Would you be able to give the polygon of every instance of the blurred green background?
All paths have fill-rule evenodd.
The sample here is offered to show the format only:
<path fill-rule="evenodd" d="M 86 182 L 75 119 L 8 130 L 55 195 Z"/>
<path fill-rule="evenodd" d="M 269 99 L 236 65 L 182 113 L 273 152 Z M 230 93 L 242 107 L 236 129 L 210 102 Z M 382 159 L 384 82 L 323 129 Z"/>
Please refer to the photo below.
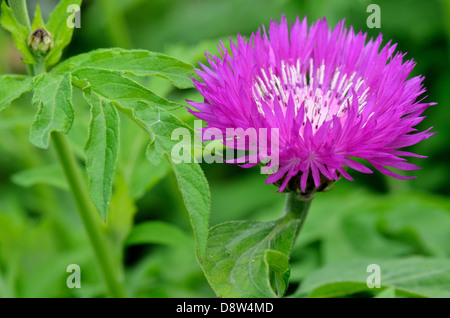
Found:
<path fill-rule="evenodd" d="M 450 0 L 388 0 L 381 1 L 321 0 L 84 0 L 81 11 L 81 28 L 75 31 L 72 43 L 65 51 L 64 58 L 95 49 L 115 46 L 160 51 L 197 66 L 199 61 L 204 61 L 204 49 L 216 54 L 218 39 L 234 38 L 237 33 L 247 35 L 285 13 L 289 21 L 307 15 L 310 22 L 324 16 L 332 26 L 345 17 L 346 24 L 375 37 L 382 31 L 385 44 L 391 39 L 398 44 L 398 49 L 417 62 L 412 76 L 423 74 L 425 78 L 427 101 L 439 103 L 426 111 L 427 118 L 418 126 L 421 131 L 433 125 L 436 135 L 408 149 L 429 158 L 410 160 L 423 169 L 412 172 L 419 178 L 411 180 L 396 180 L 377 173 L 366 175 L 352 172 L 355 182 L 344 180 L 337 183 L 333 191 L 316 196 L 304 228 L 293 250 L 291 261 L 291 283 L 288 293 L 292 295 L 305 277 L 318 268 L 345 260 L 368 258 L 400 259 L 413 255 L 450 258 L 450 148 L 450 91 L 449 53 L 450 33 Z M 89 244 L 52 149 L 46 151 L 34 148 L 28 142 L 28 131 L 35 112 L 28 94 L 0 115 L 0 297 L 99 297 L 104 296 Z M 120 158 L 116 188 L 127 192 L 130 196 L 116 196 L 113 200 L 122 200 L 119 210 L 111 212 L 118 219 L 116 232 L 111 229 L 111 236 L 127 234 L 132 223 L 138 224 L 150 220 L 161 220 L 176 226 L 182 239 L 151 244 L 126 245 L 123 253 L 126 283 L 129 294 L 135 297 L 215 297 L 195 259 L 193 238 L 188 216 L 177 188 L 175 178 L 164 163 L 156 168 L 145 161 L 144 153 L 148 138 L 126 119 L 122 120 Z M 212 200 L 211 224 L 238 219 L 269 220 L 280 216 L 285 200 L 273 185 L 267 185 L 257 168 L 245 169 L 225 164 L 202 165 L 211 188 Z M 76 121 L 69 137 L 82 161 L 90 110 L 77 91 L 75 97 Z M 0 30 L 0 73 L 26 73 L 25 69 L 8 33 Z M 154 80 L 143 83 L 159 93 L 186 105 L 185 99 L 200 101 L 201 97 L 195 90 L 175 91 L 165 80 Z M 65 285 L 67 264 L 79 264 L 82 270 L 82 289 L 68 289 Z M 373 2 L 381 7 L 381 29 L 368 29 L 366 8 Z M 27 1 L 32 15 L 36 1 L 40 4 L 45 19 L 57 2 L 52 0 Z M 194 118 L 182 109 L 176 112 L 189 124 Z"/>

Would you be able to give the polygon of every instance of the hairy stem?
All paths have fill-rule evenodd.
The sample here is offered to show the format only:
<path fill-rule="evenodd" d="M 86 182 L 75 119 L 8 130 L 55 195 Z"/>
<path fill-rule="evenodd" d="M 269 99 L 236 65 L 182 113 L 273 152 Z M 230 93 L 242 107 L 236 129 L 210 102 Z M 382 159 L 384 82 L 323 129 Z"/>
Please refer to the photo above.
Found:
<path fill-rule="evenodd" d="M 18 22 L 26 27 L 29 33 L 31 33 L 32 32 L 31 27 L 27 6 L 27 4 L 26 0 L 10 0 L 8 3 L 15 17 Z M 27 63 L 27 68 L 29 73 L 33 76 L 37 74 L 36 73 L 34 65 L 28 64 Z"/>
<path fill-rule="evenodd" d="M 27 27 L 29 33 L 30 31 L 31 33 L 31 26 L 28 12 L 26 0 L 9 0 L 9 4 L 14 14 L 14 15 L 18 22 Z"/>
<path fill-rule="evenodd" d="M 126 297 L 122 286 L 118 279 L 119 271 L 115 268 L 113 255 L 111 254 L 112 250 L 108 245 L 105 237 L 101 229 L 101 220 L 97 211 L 90 198 L 86 183 L 68 143 L 67 137 L 63 134 L 58 132 L 52 132 L 52 138 L 53 144 L 57 153 L 60 163 L 63 169 L 71 191 L 90 241 L 97 261 L 111 297 Z"/>
<path fill-rule="evenodd" d="M 296 219 L 300 220 L 299 226 L 298 226 L 295 237 L 298 237 L 308 213 L 311 205 L 312 197 L 307 198 L 300 195 L 294 192 L 290 192 L 287 194 L 284 212 L 284 219 Z"/>
<path fill-rule="evenodd" d="M 90 197 L 87 185 L 71 149 L 66 136 L 59 132 L 53 132 L 51 136 L 58 158 L 70 187 L 71 192 L 77 206 L 78 210 L 91 244 L 100 270 L 111 297 L 125 297 L 125 293 L 122 285 L 119 279 L 121 272 L 115 261 L 113 250 L 109 245 L 106 237 L 101 227 L 103 224 L 97 211 Z M 10 0 L 10 5 L 17 20 L 24 25 L 31 31 L 31 26 L 27 9 L 26 0 Z M 46 71 L 42 60 L 41 60 L 29 68 L 30 75 L 35 76 Z"/>

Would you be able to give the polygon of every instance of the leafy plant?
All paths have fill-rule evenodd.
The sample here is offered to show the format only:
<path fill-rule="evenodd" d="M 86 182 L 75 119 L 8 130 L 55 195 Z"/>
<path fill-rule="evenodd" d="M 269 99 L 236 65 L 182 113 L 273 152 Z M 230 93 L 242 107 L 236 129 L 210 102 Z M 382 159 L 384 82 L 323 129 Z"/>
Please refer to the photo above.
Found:
<path fill-rule="evenodd" d="M 0 297 L 52 297 L 56 296 L 105 297 L 203 297 L 207 296 L 232 297 L 449 297 L 449 199 L 408 190 L 383 194 L 366 191 L 363 187 L 342 183 L 324 197 L 319 193 L 305 223 L 310 201 L 297 202 L 294 195 L 288 195 L 284 210 L 278 193 L 263 183 L 262 176 L 235 170 L 227 165 L 202 167 L 197 163 L 175 163 L 170 153 L 179 140 L 172 140 L 172 132 L 180 127 L 195 135 L 189 122 L 194 119 L 179 106 L 188 98 L 193 100 L 200 97 L 194 92 L 192 78 L 197 75 L 192 64 L 205 60 L 202 52 L 215 50 L 216 41 L 204 41 L 191 46 L 181 45 L 167 48 L 166 54 L 142 50 L 115 48 L 98 49 L 60 61 L 74 31 L 67 24 L 69 5 L 81 5 L 81 0 L 61 0 L 45 22 L 37 3 L 33 21 L 29 20 L 25 0 L 1 1 L 1 25 L 9 32 L 28 69 L 28 75 L 10 74 L 0 75 L 0 126 L 4 135 L 0 143 L 0 150 L 8 162 L 8 171 L 0 171 L 1 176 L 10 174 L 12 183 L 0 190 Z M 323 12 L 310 4 L 278 6 L 268 1 L 262 6 L 258 1 L 245 3 L 238 28 L 246 28 L 247 19 L 257 3 L 262 11 L 251 17 L 259 25 L 263 15 L 272 16 L 275 10 L 306 9 L 322 16 Z M 83 290 L 66 290 L 64 268 L 74 262 L 83 265 Z M 110 19 L 119 21 L 118 12 L 137 10 L 134 5 L 145 1 L 101 1 L 96 10 L 107 7 Z M 377 264 L 382 268 L 380 288 L 370 288 L 367 283 L 369 264 Z M 113 42 L 129 48 L 122 22 L 108 28 L 110 35 L 119 35 Z M 148 44 L 170 34 L 168 27 L 147 37 L 148 29 L 133 30 Z M 227 21 L 235 17 L 236 10 L 212 4 L 206 17 L 224 13 Z M 145 211 L 135 219 L 138 210 L 148 201 L 160 210 L 158 215 Z M 189 2 L 175 1 L 166 6 L 182 11 L 191 8 Z M 377 176 L 375 189 L 397 186 Z M 46 149 L 48 163 L 34 154 L 36 149 Z M 14 165 L 17 158 L 34 163 L 25 168 Z M 65 195 L 70 196 L 75 205 L 56 202 Z M 70 213 L 76 209 L 82 222 L 82 229 Z M 211 176 L 212 201 L 209 185 L 202 169 Z M 26 147 L 19 128 L 27 128 Z M 193 21 L 191 16 L 185 16 L 179 26 Z M 198 41 L 193 33 L 184 33 L 191 41 Z M 33 106 L 32 119 L 28 112 L 27 103 Z M 336 8 L 337 4 L 328 1 L 326 8 Z M 52 217 L 41 217 L 40 208 Z M 192 233 L 181 228 L 185 221 Z M 302 240 L 295 240 L 302 228 Z M 444 180 L 445 172 L 434 178 Z M 148 23 L 154 28 L 159 19 Z M 145 3 L 146 8 L 160 5 Z M 9 117 L 12 110 L 18 117 Z M 53 151 L 60 161 L 53 160 Z M 167 18 L 166 25 L 175 22 Z M 85 249 L 89 244 L 93 253 Z M 424 37 L 425 31 L 417 27 Z"/>
<path fill-rule="evenodd" d="M 5 109 L 24 93 L 32 91 L 32 102 L 38 110 L 30 130 L 29 141 L 38 148 L 48 149 L 52 142 L 83 221 L 111 296 L 125 296 L 120 279 L 121 267 L 110 247 L 111 242 L 105 234 L 112 225 L 108 221 L 108 212 L 116 210 L 112 196 L 119 150 L 120 122 L 119 112 L 126 115 L 149 134 L 152 138 L 147 151 L 147 157 L 156 167 L 164 155 L 172 166 L 194 227 L 198 254 L 201 259 L 205 252 L 210 200 L 208 184 L 198 163 L 173 165 L 170 155 L 174 142 L 171 138 L 172 131 L 179 127 L 192 129 L 170 112 L 180 106 L 153 92 L 139 83 L 136 77 L 158 76 L 167 79 L 178 88 L 185 89 L 192 86 L 193 66 L 163 54 L 142 50 L 102 49 L 79 55 L 57 64 L 64 48 L 69 44 L 74 30 L 65 23 L 70 16 L 66 9 L 70 5 L 80 5 L 82 0 L 62 0 L 50 15 L 48 23 L 44 24 L 38 4 L 32 25 L 28 22 L 25 1 L 11 1 L 11 8 L 3 0 L 1 22 L 4 28 L 11 32 L 16 46 L 24 57 L 23 62 L 29 64 L 30 76 L 4 75 L 0 76 L 0 110 Z M 88 138 L 84 147 L 86 181 L 65 134 L 69 133 L 73 125 L 75 114 L 73 102 L 73 88 L 81 90 L 91 109 L 91 115 Z M 44 29 L 52 39 L 51 48 L 44 54 L 29 45 L 29 37 L 33 37 L 37 29 Z"/>

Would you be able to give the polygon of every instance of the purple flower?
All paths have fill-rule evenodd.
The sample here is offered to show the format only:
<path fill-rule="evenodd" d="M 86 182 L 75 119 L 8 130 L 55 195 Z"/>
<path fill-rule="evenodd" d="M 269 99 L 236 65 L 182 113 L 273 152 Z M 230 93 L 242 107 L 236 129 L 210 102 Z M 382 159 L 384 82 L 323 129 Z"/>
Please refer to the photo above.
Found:
<path fill-rule="evenodd" d="M 424 119 L 421 115 L 427 107 L 435 103 L 423 103 L 419 97 L 425 92 L 422 75 L 407 79 L 415 64 L 412 60 L 403 61 L 405 54 L 399 52 L 395 53 L 396 44 L 388 43 L 383 47 L 381 34 L 374 40 L 366 41 L 367 35 L 360 32 L 356 34 L 353 29 L 347 30 L 342 20 L 333 30 L 324 18 L 308 26 L 306 18 L 300 22 L 299 18 L 289 27 L 284 15 L 280 23 L 271 20 L 270 28 L 252 34 L 248 40 L 238 34 L 237 45 L 230 40 L 231 50 L 226 49 L 221 41 L 219 47 L 220 57 L 206 52 L 209 67 L 202 65 L 198 73 L 204 82 L 195 81 L 195 86 L 205 99 L 203 103 L 188 101 L 197 111 L 189 111 L 223 133 L 223 138 L 227 139 L 226 128 L 279 129 L 279 169 L 267 178 L 266 183 L 277 183 L 281 190 L 301 190 L 307 192 L 343 177 L 353 180 L 344 167 L 348 167 L 364 173 L 373 172 L 354 158 L 364 159 L 383 174 L 402 179 L 415 178 L 402 176 L 386 169 L 390 167 L 402 170 L 414 170 L 420 168 L 402 157 L 425 157 L 398 149 L 418 143 L 431 136 L 430 129 L 419 133 L 414 127 Z M 253 156 L 260 162 L 263 158 L 256 152 Z"/>

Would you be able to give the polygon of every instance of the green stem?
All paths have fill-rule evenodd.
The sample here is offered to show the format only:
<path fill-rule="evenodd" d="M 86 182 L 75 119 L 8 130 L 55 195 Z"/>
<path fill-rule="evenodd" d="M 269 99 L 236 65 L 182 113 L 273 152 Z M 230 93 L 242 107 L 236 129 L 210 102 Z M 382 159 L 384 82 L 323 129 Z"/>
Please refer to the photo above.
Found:
<path fill-rule="evenodd" d="M 39 58 L 37 63 L 33 64 L 33 71 L 34 75 L 38 75 L 42 73 L 46 72 L 46 70 L 44 60 L 43 58 Z"/>
<path fill-rule="evenodd" d="M 90 240 L 95 255 L 102 274 L 109 291 L 111 297 L 126 297 L 122 287 L 118 279 L 118 272 L 114 266 L 114 258 L 111 253 L 112 249 L 108 245 L 100 228 L 101 220 L 97 211 L 90 198 L 86 183 L 74 157 L 70 148 L 67 138 L 64 134 L 57 132 L 52 132 L 52 140 L 60 162 L 63 169 L 82 220 Z"/>
<path fill-rule="evenodd" d="M 30 32 L 31 34 L 31 27 L 27 6 L 26 0 L 9 0 L 9 4 L 14 14 L 14 15 L 18 22 L 27 27 L 29 33 Z"/>
<path fill-rule="evenodd" d="M 15 17 L 18 22 L 26 27 L 29 33 L 33 32 L 31 31 L 31 25 L 28 12 L 26 0 L 10 0 L 9 5 Z M 46 70 L 38 70 L 36 69 L 37 65 L 27 64 L 27 68 L 30 75 L 33 76 L 37 75 L 41 72 Z"/>
<path fill-rule="evenodd" d="M 122 285 L 119 280 L 121 272 L 116 264 L 112 249 L 109 245 L 106 237 L 101 228 L 102 222 L 96 209 L 90 198 L 86 183 L 73 154 L 66 136 L 59 132 L 53 132 L 51 136 L 57 155 L 64 172 L 81 218 L 87 233 L 102 275 L 111 297 L 125 297 L 125 293 Z M 31 27 L 26 4 L 26 0 L 11 0 L 10 5 L 17 20 L 27 27 L 31 31 Z M 35 76 L 46 71 L 42 60 L 29 67 L 30 75 Z"/>
<path fill-rule="evenodd" d="M 294 192 L 290 192 L 287 194 L 284 212 L 284 219 L 295 219 L 300 220 L 299 226 L 298 226 L 295 237 L 298 237 L 303 225 L 306 218 L 311 205 L 312 200 L 312 196 L 310 197 L 304 197 Z"/>

